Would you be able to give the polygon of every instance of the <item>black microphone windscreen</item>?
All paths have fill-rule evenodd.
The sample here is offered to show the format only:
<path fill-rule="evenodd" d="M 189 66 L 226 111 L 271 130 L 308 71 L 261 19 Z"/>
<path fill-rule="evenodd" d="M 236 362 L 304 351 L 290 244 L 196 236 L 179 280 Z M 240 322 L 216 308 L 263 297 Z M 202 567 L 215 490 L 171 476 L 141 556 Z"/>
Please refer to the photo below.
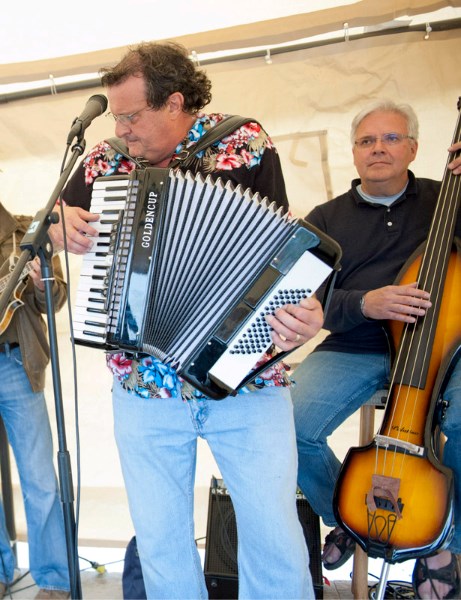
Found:
<path fill-rule="evenodd" d="M 108 100 L 106 96 L 102 94 L 97 94 L 92 96 L 91 96 L 88 102 L 95 101 L 99 102 L 101 106 L 101 114 L 105 112 L 107 108 L 108 104 Z"/>

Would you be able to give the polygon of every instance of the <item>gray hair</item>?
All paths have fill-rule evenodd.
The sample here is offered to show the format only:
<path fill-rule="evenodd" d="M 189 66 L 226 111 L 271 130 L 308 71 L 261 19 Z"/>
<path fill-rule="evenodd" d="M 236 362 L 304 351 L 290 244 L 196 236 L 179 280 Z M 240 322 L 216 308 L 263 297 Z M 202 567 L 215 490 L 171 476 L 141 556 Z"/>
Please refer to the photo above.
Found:
<path fill-rule="evenodd" d="M 356 131 L 362 121 L 369 115 L 376 112 L 392 112 L 401 115 L 406 121 L 408 131 L 408 135 L 415 140 L 418 140 L 419 128 L 418 119 L 415 112 L 411 106 L 407 104 L 398 104 L 391 100 L 377 100 L 368 105 L 357 114 L 354 118 L 351 125 L 350 139 L 353 147 L 356 137 Z"/>

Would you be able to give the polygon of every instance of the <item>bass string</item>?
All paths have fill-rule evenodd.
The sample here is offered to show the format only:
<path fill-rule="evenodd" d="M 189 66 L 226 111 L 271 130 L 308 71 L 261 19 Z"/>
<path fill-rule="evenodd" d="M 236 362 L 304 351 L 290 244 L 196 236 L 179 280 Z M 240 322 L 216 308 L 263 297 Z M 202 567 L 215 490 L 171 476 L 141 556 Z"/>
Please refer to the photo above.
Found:
<path fill-rule="evenodd" d="M 443 183 L 437 208 L 440 206 L 440 217 L 433 220 L 422 264 L 429 265 L 430 268 L 424 269 L 418 282 L 418 287 L 429 291 L 433 305 L 440 306 L 445 284 L 445 275 L 452 246 L 453 233 L 459 208 L 459 196 L 461 185 L 458 177 L 449 172 Z M 432 340 L 438 321 L 438 311 L 427 311 L 421 319 L 428 338 Z M 418 354 L 424 354 L 425 361 L 430 350 L 428 343 L 423 347 L 425 337 L 421 335 L 416 337 L 416 327 L 411 331 L 412 341 Z M 418 409 L 421 385 L 419 385 L 413 399 L 413 404 L 410 408 L 412 413 L 410 424 L 410 429 L 415 420 Z M 411 381 L 415 374 L 416 364 L 415 361 L 411 366 Z M 422 373 L 420 373 L 420 384 L 422 384 Z M 408 442 L 410 433 L 405 434 Z"/>
<path fill-rule="evenodd" d="M 443 180 L 438 201 L 423 254 L 421 265 L 429 265 L 430 268 L 420 269 L 417 282 L 419 288 L 429 291 L 433 305 L 440 305 L 441 297 L 444 287 L 444 278 L 440 275 L 446 267 L 451 250 L 456 218 L 459 211 L 459 200 L 461 185 L 459 176 L 455 176 L 447 166 L 445 176 Z M 394 423 L 398 405 L 406 413 L 411 396 L 414 403 L 408 408 L 411 415 L 409 427 L 403 432 L 398 428 L 397 439 L 409 442 L 413 423 L 418 412 L 421 385 L 417 386 L 416 394 L 411 395 L 407 386 L 395 383 L 396 368 L 388 389 L 392 390 L 397 387 L 394 397 L 390 422 Z M 409 380 L 413 381 L 417 364 L 409 359 L 412 353 L 403 352 L 403 348 L 410 347 L 419 354 L 423 352 L 425 361 L 430 348 L 427 344 L 422 348 L 425 338 L 421 335 L 417 335 L 417 327 L 405 324 L 398 352 L 395 360 L 397 364 L 404 361 L 402 373 L 411 375 Z M 398 449 L 384 448 L 381 469 L 379 465 L 379 447 L 376 446 L 375 471 L 385 475 L 390 451 L 392 458 L 390 469 L 390 473 L 393 477 Z M 430 339 L 437 324 L 438 316 L 434 311 L 429 310 L 424 317 L 416 318 L 422 325 L 422 329 L 428 333 Z M 461 137 L 461 119 L 459 119 L 452 144 L 459 141 Z M 403 450 L 404 457 L 400 464 L 398 476 L 400 477 L 405 466 L 405 456 L 409 451 Z M 454 159 L 455 153 L 450 153 L 446 165 Z M 403 343 L 407 337 L 411 338 L 408 345 Z M 419 373 L 420 385 L 423 374 Z M 387 399 L 389 403 L 390 397 L 390 391 Z"/>

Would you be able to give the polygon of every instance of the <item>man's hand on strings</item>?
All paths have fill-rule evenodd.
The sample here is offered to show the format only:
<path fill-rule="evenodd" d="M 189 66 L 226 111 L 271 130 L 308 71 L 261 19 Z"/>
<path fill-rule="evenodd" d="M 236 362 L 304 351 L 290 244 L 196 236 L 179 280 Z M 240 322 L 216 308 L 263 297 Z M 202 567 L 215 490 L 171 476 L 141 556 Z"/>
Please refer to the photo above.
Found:
<path fill-rule="evenodd" d="M 418 317 L 424 316 L 427 310 L 431 305 L 429 293 L 423 290 L 417 288 L 418 283 L 414 283 L 403 285 L 391 285 L 367 292 L 364 296 L 362 311 L 365 317 L 372 319 L 385 320 L 395 320 L 407 323 L 414 323 Z"/>
<path fill-rule="evenodd" d="M 275 345 L 283 351 L 290 351 L 302 345 L 316 335 L 322 327 L 324 322 L 322 306 L 316 298 L 303 298 L 298 305 L 288 304 L 277 309 L 274 314 L 266 317 L 268 323 L 272 329 L 272 340 Z"/>

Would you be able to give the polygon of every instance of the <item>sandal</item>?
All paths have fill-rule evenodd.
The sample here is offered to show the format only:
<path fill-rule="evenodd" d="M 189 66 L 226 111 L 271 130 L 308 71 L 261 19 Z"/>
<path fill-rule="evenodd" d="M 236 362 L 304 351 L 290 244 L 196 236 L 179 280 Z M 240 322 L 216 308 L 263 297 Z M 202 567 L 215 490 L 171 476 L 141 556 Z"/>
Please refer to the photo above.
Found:
<path fill-rule="evenodd" d="M 345 533 L 340 527 L 337 527 L 326 536 L 322 556 L 322 562 L 325 569 L 329 570 L 333 570 L 338 568 L 345 564 L 355 551 L 356 544 L 354 540 Z M 340 554 L 339 558 L 333 562 L 328 562 L 326 559 L 333 550 L 335 546 L 339 550 Z"/>
<path fill-rule="evenodd" d="M 412 582 L 415 598 L 420 598 L 418 592 L 420 587 L 425 581 L 430 580 L 435 598 L 439 598 L 433 586 L 433 581 L 438 581 L 452 586 L 448 594 L 442 597 L 444 599 L 459 599 L 461 590 L 461 582 L 459 565 L 456 554 L 452 554 L 450 563 L 447 565 L 438 569 L 432 569 L 428 568 L 427 563 L 425 559 L 416 559 L 412 577 Z"/>

